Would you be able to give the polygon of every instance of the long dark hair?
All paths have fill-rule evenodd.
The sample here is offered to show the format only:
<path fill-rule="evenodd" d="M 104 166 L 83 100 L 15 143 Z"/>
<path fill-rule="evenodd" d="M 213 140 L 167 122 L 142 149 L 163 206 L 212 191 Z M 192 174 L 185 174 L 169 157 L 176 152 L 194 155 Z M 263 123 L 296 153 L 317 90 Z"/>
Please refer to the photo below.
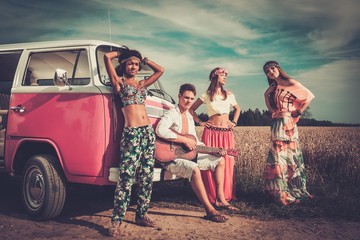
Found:
<path fill-rule="evenodd" d="M 274 66 L 279 70 L 279 73 L 282 78 L 286 80 L 289 80 L 291 77 L 288 75 L 286 73 L 280 66 L 279 63 L 273 60 L 269 61 L 267 61 L 263 66 L 263 70 L 267 78 L 269 86 L 274 85 L 276 88 L 277 84 L 275 80 L 268 77 L 266 73 L 266 69 L 269 67 Z M 275 101 L 275 91 L 274 91 L 269 94 L 270 105 L 273 109 L 277 109 L 277 107 Z"/>
<path fill-rule="evenodd" d="M 140 52 L 136 50 L 132 49 L 124 48 L 126 49 L 122 49 L 121 52 L 120 57 L 119 55 L 118 60 L 119 64 L 116 69 L 116 74 L 117 72 L 118 76 L 123 76 L 124 72 L 125 68 L 126 70 L 126 66 L 127 60 L 126 62 L 122 62 L 122 61 L 131 57 L 134 56 L 138 58 L 139 58 L 140 62 L 142 60 L 142 56 Z M 141 71 L 142 67 L 140 63 L 139 67 L 139 71 Z"/>
<path fill-rule="evenodd" d="M 221 69 L 221 67 L 216 67 L 211 71 L 209 75 L 209 79 L 211 82 L 207 90 L 207 93 L 210 98 L 210 99 L 212 102 L 215 94 L 216 87 L 218 83 L 218 75 L 214 74 L 217 70 Z M 227 97 L 227 91 L 222 87 L 224 86 L 220 86 L 221 88 L 221 92 L 225 100 Z"/>
<path fill-rule="evenodd" d="M 289 75 L 287 75 L 285 71 L 280 67 L 279 63 L 273 60 L 269 61 L 267 61 L 263 66 L 263 70 L 265 74 L 267 77 L 268 82 L 269 86 L 272 85 L 277 86 L 276 81 L 268 77 L 266 73 L 266 68 L 273 66 L 275 66 L 279 71 L 280 76 L 284 79 L 287 80 L 291 78 Z"/>

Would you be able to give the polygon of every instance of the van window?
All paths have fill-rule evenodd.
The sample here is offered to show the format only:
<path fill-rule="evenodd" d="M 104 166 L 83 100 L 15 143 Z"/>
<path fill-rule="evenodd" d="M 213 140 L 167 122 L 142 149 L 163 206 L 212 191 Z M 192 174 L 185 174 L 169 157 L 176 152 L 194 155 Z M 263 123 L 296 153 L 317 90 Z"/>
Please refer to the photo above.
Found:
<path fill-rule="evenodd" d="M 109 77 L 107 73 L 104 61 L 104 57 L 105 53 L 116 49 L 110 46 L 99 46 L 96 51 L 99 75 L 100 77 L 100 81 L 105 85 L 110 86 L 111 84 L 110 78 Z M 112 61 L 113 64 L 115 68 L 119 65 L 119 64 L 116 58 L 115 57 Z"/>
<path fill-rule="evenodd" d="M 53 86 L 54 84 L 53 80 L 55 72 L 55 70 L 59 68 L 67 71 L 68 80 L 71 85 L 86 85 L 90 83 L 90 73 L 87 52 L 85 49 L 78 49 L 80 50 L 58 51 L 54 52 L 50 52 L 32 53 L 30 56 L 26 72 L 23 83 L 24 86 Z"/>
<path fill-rule="evenodd" d="M 21 51 L 16 51 L 12 52 L 0 52 L 0 93 L 3 94 L 10 94 L 15 74 L 18 65 L 19 59 L 21 55 Z"/>
<path fill-rule="evenodd" d="M 101 46 L 97 48 L 97 56 L 98 68 L 100 79 L 100 80 L 104 85 L 111 86 L 111 82 L 109 77 L 107 73 L 104 61 L 104 54 L 112 50 L 116 50 L 116 48 L 109 46 Z M 165 92 L 160 82 L 160 79 L 153 84 L 148 88 L 150 95 L 151 95 L 155 96 L 173 103 L 175 103 L 175 102 L 170 95 Z M 142 70 L 138 72 L 137 76 L 139 80 L 145 79 L 150 76 L 151 76 L 153 72 L 151 68 L 150 67 L 146 65 L 142 65 Z M 119 64 L 117 57 L 112 60 L 113 67 L 117 68 Z"/>

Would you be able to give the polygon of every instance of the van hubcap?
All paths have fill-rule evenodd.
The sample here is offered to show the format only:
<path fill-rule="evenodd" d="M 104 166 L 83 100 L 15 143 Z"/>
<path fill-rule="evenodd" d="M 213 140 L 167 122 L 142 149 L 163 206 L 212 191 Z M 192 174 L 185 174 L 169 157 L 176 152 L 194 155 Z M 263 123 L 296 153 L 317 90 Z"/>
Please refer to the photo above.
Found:
<path fill-rule="evenodd" d="M 26 198 L 29 204 L 32 208 L 38 208 L 42 204 L 44 197 L 44 181 L 42 173 L 37 168 L 33 168 L 29 170 L 26 181 L 26 190 L 25 188 L 26 194 Z"/>

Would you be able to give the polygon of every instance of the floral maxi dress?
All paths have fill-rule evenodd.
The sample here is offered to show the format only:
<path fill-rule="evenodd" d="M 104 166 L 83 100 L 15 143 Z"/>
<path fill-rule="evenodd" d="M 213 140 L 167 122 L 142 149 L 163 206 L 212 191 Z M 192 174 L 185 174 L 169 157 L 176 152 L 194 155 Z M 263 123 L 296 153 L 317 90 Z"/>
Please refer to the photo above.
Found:
<path fill-rule="evenodd" d="M 284 205 L 287 205 L 291 203 L 298 202 L 302 199 L 311 197 L 306 188 L 306 174 L 303 156 L 298 135 L 298 129 L 296 124 L 299 118 L 292 118 L 290 112 L 301 108 L 306 103 L 310 102 L 315 97 L 311 92 L 299 83 L 294 86 L 286 87 L 282 86 L 278 86 L 275 91 L 275 100 L 278 110 L 273 115 L 273 120 L 271 124 L 271 140 L 269 152 L 264 173 L 265 187 L 265 192 Z"/>

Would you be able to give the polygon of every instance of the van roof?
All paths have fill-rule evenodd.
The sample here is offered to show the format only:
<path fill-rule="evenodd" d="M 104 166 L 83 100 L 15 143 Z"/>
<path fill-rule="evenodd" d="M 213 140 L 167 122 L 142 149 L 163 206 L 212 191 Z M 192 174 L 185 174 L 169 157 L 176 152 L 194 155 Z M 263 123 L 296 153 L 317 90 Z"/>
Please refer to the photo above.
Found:
<path fill-rule="evenodd" d="M 105 41 L 99 40 L 62 40 L 58 41 L 50 41 L 32 42 L 22 43 L 4 44 L 0 44 L 0 50 L 13 50 L 34 49 L 45 48 L 62 47 L 66 47 L 87 46 L 109 45 L 116 47 L 121 47 L 123 46 L 117 44 Z"/>

